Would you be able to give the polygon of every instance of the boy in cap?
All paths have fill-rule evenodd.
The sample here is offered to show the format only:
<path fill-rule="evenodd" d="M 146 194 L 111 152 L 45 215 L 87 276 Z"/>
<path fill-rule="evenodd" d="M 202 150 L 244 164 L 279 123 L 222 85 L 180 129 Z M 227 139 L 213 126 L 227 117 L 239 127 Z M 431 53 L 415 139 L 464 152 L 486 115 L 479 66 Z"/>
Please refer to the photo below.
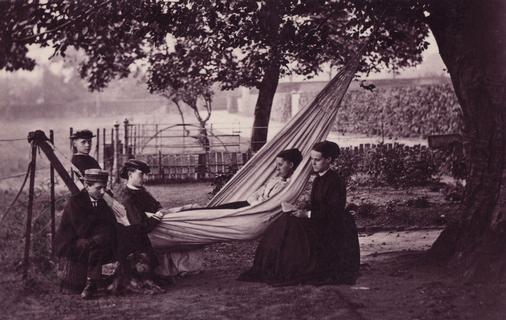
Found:
<path fill-rule="evenodd" d="M 69 259 L 73 261 L 87 265 L 87 277 L 86 284 L 81 294 L 82 298 L 87 299 L 91 298 L 102 275 L 102 265 L 114 261 L 116 249 L 116 220 L 112 211 L 103 199 L 108 179 L 108 173 L 100 169 L 87 169 L 84 175 L 85 188 L 78 193 L 70 197 L 65 206 L 61 220 L 55 237 L 56 251 L 57 256 Z"/>
<path fill-rule="evenodd" d="M 77 167 L 79 171 L 79 175 L 82 177 L 86 169 L 102 169 L 98 163 L 94 158 L 89 155 L 91 150 L 92 144 L 92 138 L 95 137 L 90 130 L 85 129 L 85 130 L 76 131 L 70 138 L 72 141 L 73 149 L 74 153 L 71 160 L 72 164 Z"/>

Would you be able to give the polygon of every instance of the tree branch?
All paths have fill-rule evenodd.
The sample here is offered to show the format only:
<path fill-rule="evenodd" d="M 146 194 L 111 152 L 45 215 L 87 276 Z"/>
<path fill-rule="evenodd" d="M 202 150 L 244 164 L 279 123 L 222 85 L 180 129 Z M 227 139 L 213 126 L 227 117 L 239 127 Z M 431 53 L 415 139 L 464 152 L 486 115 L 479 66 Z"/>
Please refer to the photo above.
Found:
<path fill-rule="evenodd" d="M 27 42 L 33 40 L 46 34 L 50 34 L 58 31 L 72 24 L 77 22 L 83 18 L 90 15 L 92 12 L 101 8 L 106 5 L 111 3 L 111 0 L 107 0 L 96 6 L 92 7 L 76 18 L 65 22 L 58 26 L 52 29 L 36 34 L 19 39 L 13 38 L 13 41 L 18 42 Z"/>

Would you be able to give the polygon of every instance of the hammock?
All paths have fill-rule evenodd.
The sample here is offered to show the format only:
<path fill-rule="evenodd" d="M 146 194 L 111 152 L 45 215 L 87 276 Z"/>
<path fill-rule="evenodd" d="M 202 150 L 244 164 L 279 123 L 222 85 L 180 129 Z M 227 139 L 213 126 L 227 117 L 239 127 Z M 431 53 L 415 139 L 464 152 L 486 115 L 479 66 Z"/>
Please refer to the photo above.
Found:
<path fill-rule="evenodd" d="M 282 213 L 281 206 L 282 201 L 294 202 L 303 190 L 311 171 L 309 160 L 309 154 L 313 144 L 326 138 L 333 124 L 342 99 L 348 88 L 358 68 L 361 56 L 356 54 L 325 87 L 316 97 L 313 102 L 301 110 L 267 143 L 255 154 L 213 198 L 208 205 L 210 207 L 224 203 L 243 200 L 265 183 L 275 172 L 275 157 L 282 150 L 294 148 L 298 148 L 305 157 L 293 174 L 288 184 L 282 191 L 266 201 L 256 205 L 237 209 L 203 209 L 173 213 L 168 209 L 161 222 L 149 235 L 153 247 L 160 249 L 183 246 L 202 245 L 217 242 L 239 240 L 250 240 L 259 237 L 268 226 Z"/>

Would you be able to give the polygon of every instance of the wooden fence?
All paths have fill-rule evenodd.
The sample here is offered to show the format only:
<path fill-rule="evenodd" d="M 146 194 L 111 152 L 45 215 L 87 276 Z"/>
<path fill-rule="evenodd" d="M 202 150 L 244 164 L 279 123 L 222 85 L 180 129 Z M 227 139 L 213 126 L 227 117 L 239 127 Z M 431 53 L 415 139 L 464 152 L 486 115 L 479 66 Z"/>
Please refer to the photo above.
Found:
<path fill-rule="evenodd" d="M 182 181 L 209 180 L 223 174 L 230 174 L 235 172 L 246 163 L 249 158 L 247 153 L 235 152 L 217 152 L 184 154 L 171 154 L 165 155 L 160 152 L 157 154 L 140 154 L 135 157 L 146 162 L 151 166 L 151 171 L 148 175 L 148 182 L 153 183 L 163 183 L 175 181 Z"/>
<path fill-rule="evenodd" d="M 97 130 L 95 139 L 96 147 L 95 156 L 102 167 L 110 172 L 111 183 L 120 183 L 119 172 L 124 162 L 131 157 L 146 161 L 151 166 L 151 172 L 148 176 L 149 183 L 167 183 L 175 181 L 195 181 L 212 179 L 220 175 L 234 173 L 245 164 L 250 157 L 248 153 L 240 153 L 236 135 L 224 135 L 222 139 L 231 138 L 230 142 L 221 143 L 221 148 L 212 149 L 206 153 L 204 150 L 192 149 L 193 145 L 179 150 L 173 140 L 175 136 L 168 132 L 166 126 L 154 124 L 134 124 L 124 121 L 122 130 L 119 123 L 115 124 L 113 128 Z M 342 147 L 343 151 L 354 153 L 363 153 L 370 149 L 381 148 L 391 149 L 401 147 L 415 152 L 427 149 L 424 145 L 407 146 L 399 143 L 373 144 L 366 144 L 348 147 Z M 232 146 L 234 150 L 227 149 L 227 146 Z M 154 142 L 148 148 L 148 142 Z"/>
<path fill-rule="evenodd" d="M 425 150 L 428 148 L 427 146 L 418 144 L 413 146 L 409 146 L 399 143 L 389 143 L 381 144 L 383 143 L 380 143 L 376 144 L 360 144 L 357 146 L 351 146 L 340 148 L 343 150 L 354 153 L 362 153 L 367 151 L 371 149 L 381 148 L 385 148 L 388 150 L 401 147 L 407 150 L 411 150 L 415 151 L 420 150 Z"/>
<path fill-rule="evenodd" d="M 173 181 L 182 181 L 205 180 L 211 179 L 222 174 L 235 173 L 249 158 L 248 154 L 240 152 L 240 137 L 238 133 L 228 134 L 218 133 L 210 127 L 208 140 L 209 146 L 206 152 L 201 145 L 196 142 L 196 137 L 192 135 L 195 131 L 195 125 L 132 124 L 125 120 L 122 127 L 118 122 L 110 129 L 97 129 L 95 133 L 96 137 L 93 142 L 96 148 L 92 154 L 103 168 L 110 173 L 111 185 L 120 182 L 119 172 L 124 162 L 131 158 L 136 158 L 146 161 L 151 167 L 151 172 L 148 176 L 148 181 L 152 183 L 165 183 Z M 70 136 L 73 132 L 73 128 L 70 128 Z"/>

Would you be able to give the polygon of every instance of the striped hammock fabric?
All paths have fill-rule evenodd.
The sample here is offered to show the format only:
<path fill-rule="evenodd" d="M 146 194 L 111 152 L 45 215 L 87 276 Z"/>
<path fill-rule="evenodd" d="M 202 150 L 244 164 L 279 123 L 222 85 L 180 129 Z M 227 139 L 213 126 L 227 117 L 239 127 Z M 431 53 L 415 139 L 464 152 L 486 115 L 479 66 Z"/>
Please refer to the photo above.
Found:
<path fill-rule="evenodd" d="M 288 185 L 282 191 L 266 201 L 256 205 L 237 209 L 203 209 L 173 213 L 168 209 L 160 224 L 149 234 L 151 242 L 155 248 L 160 249 L 183 246 L 202 245 L 218 242 L 241 240 L 250 240 L 259 237 L 269 225 L 282 213 L 281 206 L 282 201 L 294 202 L 302 191 L 311 171 L 309 160 L 309 153 L 314 143 L 325 140 L 333 124 L 341 102 L 358 68 L 361 56 L 357 55 L 347 64 L 340 71 L 315 98 L 313 102 L 302 109 L 267 143 L 247 162 L 209 203 L 209 207 L 229 202 L 244 200 L 264 183 L 275 173 L 275 157 L 281 151 L 286 149 L 297 148 L 302 152 L 304 159 L 292 176 Z"/>

